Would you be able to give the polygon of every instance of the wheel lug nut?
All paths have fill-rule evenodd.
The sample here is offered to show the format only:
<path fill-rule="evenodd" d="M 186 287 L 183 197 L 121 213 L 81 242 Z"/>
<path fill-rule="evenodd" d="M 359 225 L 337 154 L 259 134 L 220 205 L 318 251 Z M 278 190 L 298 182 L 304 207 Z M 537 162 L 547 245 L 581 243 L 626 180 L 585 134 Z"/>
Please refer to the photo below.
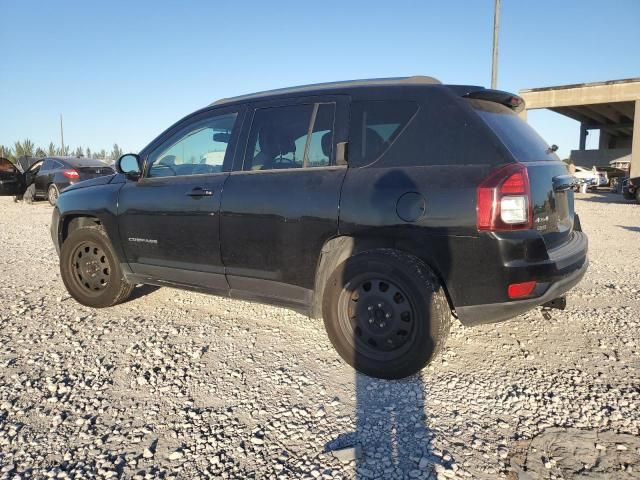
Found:
<path fill-rule="evenodd" d="M 372 324 L 374 320 L 372 319 L 374 318 L 369 318 L 369 323 Z"/>
<path fill-rule="evenodd" d="M 386 313 L 385 318 L 389 319 L 391 316 L 391 314 L 390 313 Z"/>
<path fill-rule="evenodd" d="M 369 305 L 368 308 L 369 311 L 372 311 L 373 310 L 373 306 L 371 305 Z"/>
<path fill-rule="evenodd" d="M 381 322 L 379 325 L 381 329 L 382 328 L 386 325 L 385 322 Z"/>
<path fill-rule="evenodd" d="M 383 304 L 382 306 L 382 303 L 378 303 L 378 308 L 382 308 Z"/>

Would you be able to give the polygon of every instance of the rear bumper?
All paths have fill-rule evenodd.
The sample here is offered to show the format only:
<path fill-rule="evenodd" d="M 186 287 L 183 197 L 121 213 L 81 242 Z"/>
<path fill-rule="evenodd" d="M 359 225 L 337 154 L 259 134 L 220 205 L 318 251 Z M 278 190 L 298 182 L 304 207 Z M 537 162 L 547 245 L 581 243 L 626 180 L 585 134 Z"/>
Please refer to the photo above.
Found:
<path fill-rule="evenodd" d="M 586 235 L 581 232 L 574 232 L 574 236 L 571 241 L 559 248 L 549 251 L 549 260 L 532 264 L 522 264 L 515 266 L 504 266 L 508 270 L 518 270 L 518 273 L 526 272 L 529 278 L 538 281 L 538 286 L 535 291 L 536 297 L 512 301 L 456 307 L 456 313 L 463 324 L 469 326 L 485 323 L 491 323 L 503 321 L 512 318 L 563 295 L 581 281 L 588 268 L 588 260 L 587 256 L 588 242 Z"/>

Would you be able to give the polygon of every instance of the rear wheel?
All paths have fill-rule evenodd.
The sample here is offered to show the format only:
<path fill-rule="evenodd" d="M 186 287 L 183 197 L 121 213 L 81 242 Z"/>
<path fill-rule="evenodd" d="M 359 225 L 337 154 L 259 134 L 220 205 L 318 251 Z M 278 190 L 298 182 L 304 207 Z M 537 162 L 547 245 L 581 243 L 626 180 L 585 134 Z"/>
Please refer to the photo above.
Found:
<path fill-rule="evenodd" d="M 66 288 L 76 301 L 87 306 L 99 308 L 112 306 L 125 300 L 131 293 L 134 287 L 125 278 L 106 234 L 100 226 L 92 226 L 82 228 L 72 231 L 62 245 L 60 259 L 60 269 L 62 278 Z"/>
<path fill-rule="evenodd" d="M 635 198 L 637 203 L 640 203 L 640 188 L 636 188 L 635 194 Z"/>
<path fill-rule="evenodd" d="M 58 197 L 59 197 L 59 191 L 56 185 L 55 184 L 51 184 L 48 188 L 48 200 L 51 205 L 54 206 L 56 205 Z"/>
<path fill-rule="evenodd" d="M 437 279 L 428 266 L 414 256 L 390 249 L 380 249 L 361 253 L 349 258 L 333 272 L 325 289 L 323 301 L 323 314 L 325 326 L 330 340 L 343 359 L 359 371 L 373 377 L 390 379 L 403 378 L 418 372 L 431 361 L 445 343 L 450 327 L 450 311 L 446 297 Z"/>

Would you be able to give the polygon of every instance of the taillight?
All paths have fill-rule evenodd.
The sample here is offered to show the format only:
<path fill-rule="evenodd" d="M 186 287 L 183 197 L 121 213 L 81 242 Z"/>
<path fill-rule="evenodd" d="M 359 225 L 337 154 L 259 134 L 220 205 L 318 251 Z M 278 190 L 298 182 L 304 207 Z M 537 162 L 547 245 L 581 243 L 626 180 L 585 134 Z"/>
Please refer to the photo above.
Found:
<path fill-rule="evenodd" d="M 530 281 L 521 283 L 511 284 L 508 287 L 508 295 L 510 299 L 514 299 L 519 298 L 526 297 L 532 294 L 536 286 L 537 282 L 535 281 Z"/>
<path fill-rule="evenodd" d="M 519 163 L 512 163 L 494 172 L 480 184 L 477 190 L 477 230 L 492 231 L 503 231 L 527 229 L 532 228 L 532 207 L 530 186 L 527 168 Z"/>
<path fill-rule="evenodd" d="M 62 172 L 65 177 L 70 179 L 75 180 L 79 179 L 79 174 L 76 170 L 72 169 L 67 169 Z"/>

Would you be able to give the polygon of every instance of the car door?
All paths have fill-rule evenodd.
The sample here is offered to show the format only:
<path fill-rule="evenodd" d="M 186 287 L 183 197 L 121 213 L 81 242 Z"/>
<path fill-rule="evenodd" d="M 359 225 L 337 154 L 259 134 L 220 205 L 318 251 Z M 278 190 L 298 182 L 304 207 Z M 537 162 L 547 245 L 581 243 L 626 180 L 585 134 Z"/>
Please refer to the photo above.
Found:
<path fill-rule="evenodd" d="M 0 157 L 0 196 L 6 196 L 21 195 L 25 190 L 23 173 L 19 171 L 15 165 L 6 158 Z"/>
<path fill-rule="evenodd" d="M 132 271 L 137 274 L 172 283 L 201 287 L 216 291 L 228 291 L 220 254 L 219 221 L 219 207 L 224 184 L 231 168 L 241 114 L 240 110 L 227 108 L 207 112 L 190 118 L 170 130 L 145 156 L 142 177 L 137 181 L 128 181 L 119 193 L 118 220 L 121 243 Z"/>
<path fill-rule="evenodd" d="M 232 296 L 283 301 L 288 304 L 307 304 L 311 297 L 318 257 L 324 242 L 337 234 L 339 195 L 346 168 L 336 153 L 338 144 L 347 140 L 348 96 L 332 96 L 330 97 L 293 99 L 252 104 L 247 115 L 247 126 L 243 135 L 245 147 L 225 185 L 221 208 L 221 249 Z"/>
<path fill-rule="evenodd" d="M 35 180 L 35 188 L 37 196 L 42 196 L 47 193 L 47 189 L 51 179 L 54 166 L 54 160 L 48 158 L 43 160 L 44 161 L 38 172 L 36 173 Z"/>

